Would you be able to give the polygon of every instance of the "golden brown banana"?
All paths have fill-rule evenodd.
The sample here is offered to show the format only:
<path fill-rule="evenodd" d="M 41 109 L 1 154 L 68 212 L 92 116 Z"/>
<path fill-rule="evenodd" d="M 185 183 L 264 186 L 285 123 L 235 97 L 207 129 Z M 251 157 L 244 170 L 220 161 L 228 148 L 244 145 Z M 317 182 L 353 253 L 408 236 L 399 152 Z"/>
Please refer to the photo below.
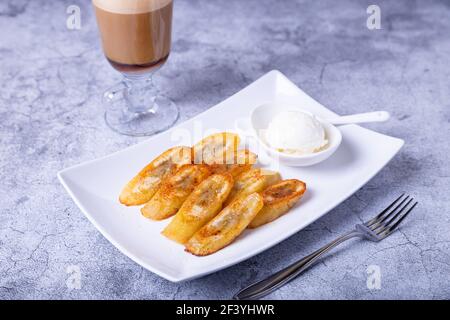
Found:
<path fill-rule="evenodd" d="M 239 198 L 221 211 L 221 212 L 197 232 L 194 235 L 186 244 L 186 251 L 199 256 L 209 255 L 223 248 L 228 245 L 237 238 L 259 212 L 263 206 L 263 200 L 261 195 L 257 193 L 253 193 Z"/>
<path fill-rule="evenodd" d="M 189 147 L 175 147 L 166 151 L 160 155 L 138 173 L 123 189 L 119 197 L 119 201 L 123 204 L 128 206 L 144 204 L 149 201 L 158 189 L 163 179 L 173 172 L 181 166 L 192 162 L 192 149 Z"/>
<path fill-rule="evenodd" d="M 260 192 L 269 186 L 280 181 L 282 176 L 277 172 L 259 168 L 254 168 L 240 174 L 236 179 L 232 190 L 228 198 L 225 203 L 226 206 L 239 197 L 250 194 L 256 192 Z"/>
<path fill-rule="evenodd" d="M 290 210 L 303 195 L 306 190 L 306 185 L 304 182 L 294 179 L 288 179 L 290 180 L 285 180 L 271 186 L 264 190 L 261 194 L 264 201 L 264 206 L 262 209 L 250 223 L 248 228 L 255 228 L 272 221 L 278 218 Z"/>
<path fill-rule="evenodd" d="M 240 137 L 236 134 L 225 132 L 213 134 L 205 138 L 196 144 L 192 147 L 194 163 L 197 164 L 205 163 L 206 164 L 210 164 L 217 163 L 218 158 L 223 160 L 219 163 L 225 163 L 226 159 L 232 157 L 236 154 L 240 141 Z"/>
<path fill-rule="evenodd" d="M 161 186 L 149 202 L 141 209 L 141 213 L 146 217 L 155 220 L 160 220 L 165 219 L 175 214 L 189 195 L 197 185 L 209 176 L 211 172 L 207 165 L 198 165 L 188 164 L 183 166 L 162 182 Z"/>
<path fill-rule="evenodd" d="M 231 174 L 234 178 L 246 171 L 248 171 L 257 160 L 257 155 L 249 150 L 238 150 L 234 157 L 235 158 L 228 159 L 226 163 L 214 163 L 210 165 L 210 167 L 213 173 L 222 173 L 226 172 Z"/>
<path fill-rule="evenodd" d="M 180 243 L 185 243 L 197 231 L 218 213 L 222 207 L 223 203 L 232 189 L 233 183 L 233 177 L 229 174 L 216 174 L 210 176 L 198 185 L 188 197 L 168 226 L 163 230 L 162 234 L 171 239 Z"/>

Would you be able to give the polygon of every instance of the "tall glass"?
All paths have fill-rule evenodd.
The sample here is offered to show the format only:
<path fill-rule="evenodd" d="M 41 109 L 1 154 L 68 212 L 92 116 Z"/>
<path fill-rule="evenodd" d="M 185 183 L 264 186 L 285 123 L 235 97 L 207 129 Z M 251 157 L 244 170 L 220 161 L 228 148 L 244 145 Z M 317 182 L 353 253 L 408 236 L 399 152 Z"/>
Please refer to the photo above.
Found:
<path fill-rule="evenodd" d="M 111 129 L 123 134 L 135 136 L 150 135 L 165 130 L 174 124 L 178 118 L 179 112 L 175 104 L 169 99 L 159 94 L 157 89 L 152 82 L 152 74 L 166 62 L 170 53 L 173 4 L 173 0 L 92 0 L 101 37 L 104 54 L 111 65 L 123 75 L 123 81 L 104 93 L 103 102 L 106 108 L 105 117 L 106 122 Z"/>

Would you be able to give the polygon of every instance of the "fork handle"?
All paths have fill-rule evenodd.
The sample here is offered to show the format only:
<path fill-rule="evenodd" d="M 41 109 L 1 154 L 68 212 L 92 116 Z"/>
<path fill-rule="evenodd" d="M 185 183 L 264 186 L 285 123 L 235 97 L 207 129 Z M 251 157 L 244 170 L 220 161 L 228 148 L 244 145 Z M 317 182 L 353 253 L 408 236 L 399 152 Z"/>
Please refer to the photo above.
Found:
<path fill-rule="evenodd" d="M 239 291 L 233 298 L 241 300 L 248 299 L 258 299 L 276 290 L 293 279 L 314 264 L 321 256 L 340 244 L 352 238 L 361 236 L 361 232 L 354 230 L 338 238 L 314 252 L 298 261 L 272 275 L 265 279 L 255 283 Z"/>

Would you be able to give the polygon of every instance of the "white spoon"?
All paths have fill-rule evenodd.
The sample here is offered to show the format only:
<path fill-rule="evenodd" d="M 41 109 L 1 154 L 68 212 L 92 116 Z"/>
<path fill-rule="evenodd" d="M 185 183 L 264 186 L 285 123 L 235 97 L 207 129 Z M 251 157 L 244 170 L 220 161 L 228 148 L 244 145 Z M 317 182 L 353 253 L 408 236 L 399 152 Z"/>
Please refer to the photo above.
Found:
<path fill-rule="evenodd" d="M 342 135 L 340 131 L 335 125 L 351 124 L 373 122 L 381 122 L 389 119 L 389 113 L 385 111 L 380 111 L 357 114 L 338 117 L 322 118 L 316 116 L 309 112 L 298 107 L 281 103 L 268 103 L 257 107 L 253 110 L 249 118 L 239 119 L 235 121 L 235 129 L 242 136 L 255 139 L 262 148 L 275 160 L 287 166 L 310 166 L 316 164 L 325 160 L 333 154 L 339 146 L 342 140 Z M 283 111 L 295 111 L 302 112 L 314 117 L 321 122 L 325 130 L 328 142 L 328 145 L 322 150 L 314 153 L 302 155 L 283 153 L 269 146 L 264 140 L 261 135 L 267 129 L 270 122 L 276 115 Z"/>
<path fill-rule="evenodd" d="M 377 111 L 373 112 L 361 113 L 356 114 L 336 117 L 323 119 L 325 121 L 331 124 L 335 125 L 354 124 L 363 123 L 378 122 L 382 122 L 386 121 L 390 118 L 390 114 L 386 111 Z"/>

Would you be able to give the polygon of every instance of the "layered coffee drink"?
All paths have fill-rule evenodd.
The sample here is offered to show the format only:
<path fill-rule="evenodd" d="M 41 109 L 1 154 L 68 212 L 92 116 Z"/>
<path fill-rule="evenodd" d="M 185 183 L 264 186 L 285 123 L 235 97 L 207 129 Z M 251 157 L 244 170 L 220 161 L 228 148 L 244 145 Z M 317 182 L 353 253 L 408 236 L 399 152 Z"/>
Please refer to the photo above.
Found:
<path fill-rule="evenodd" d="M 108 60 L 115 69 L 125 74 L 141 74 L 146 73 L 159 67 L 166 61 L 170 53 L 171 39 L 172 12 L 173 0 L 93 0 L 104 52 Z"/>
<path fill-rule="evenodd" d="M 157 87 L 153 85 L 152 77 L 155 71 L 165 63 L 169 56 L 171 44 L 171 34 L 173 0 L 92 0 L 104 52 L 107 59 L 113 67 L 123 75 L 123 80 L 108 90 L 103 94 L 102 103 L 105 108 L 105 120 L 107 125 L 115 131 L 123 134 L 135 136 L 151 135 L 162 131 L 173 125 L 178 119 L 179 111 L 175 103 L 169 98 L 163 95 Z"/>

